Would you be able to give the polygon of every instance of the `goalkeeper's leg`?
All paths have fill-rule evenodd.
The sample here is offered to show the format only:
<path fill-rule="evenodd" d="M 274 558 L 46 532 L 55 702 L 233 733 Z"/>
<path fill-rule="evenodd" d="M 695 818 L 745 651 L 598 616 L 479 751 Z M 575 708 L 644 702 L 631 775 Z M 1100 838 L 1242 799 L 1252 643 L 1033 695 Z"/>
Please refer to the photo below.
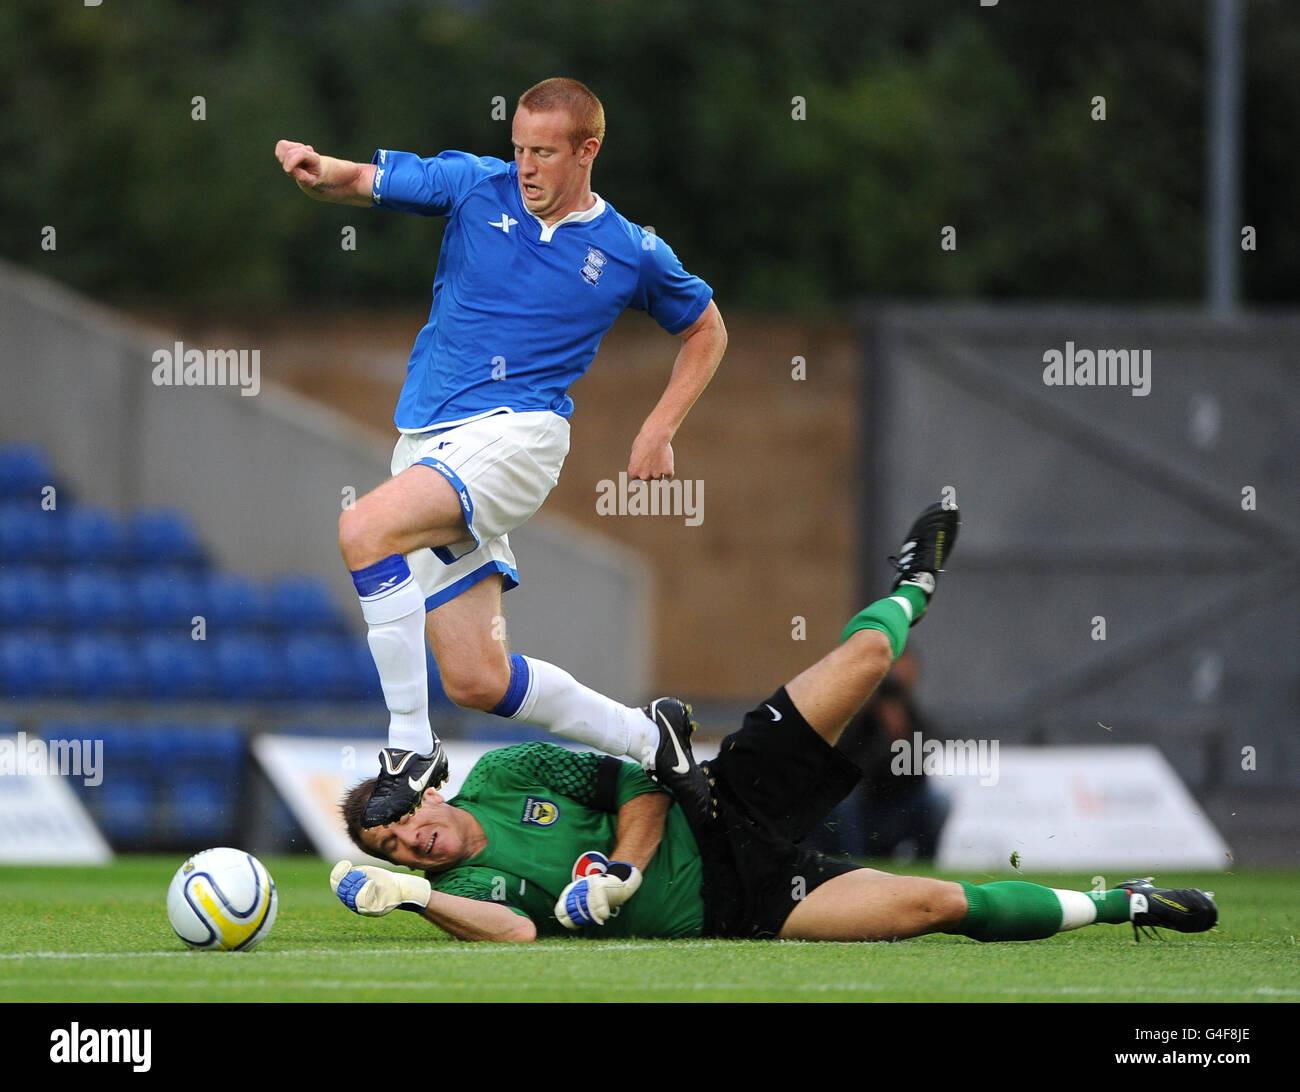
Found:
<path fill-rule="evenodd" d="M 937 579 L 955 544 L 960 523 L 956 508 L 935 504 L 924 510 L 910 528 L 897 556 L 889 559 L 897 572 L 889 595 L 868 605 L 846 624 L 840 646 L 786 685 L 787 695 L 810 726 L 829 743 L 834 746 L 851 718 L 861 709 L 905 646 L 909 630 L 923 619 L 937 585 Z"/>
<path fill-rule="evenodd" d="M 1136 881 L 1113 890 L 1094 892 L 1060 890 L 1013 879 L 978 885 L 918 877 L 897 876 L 871 869 L 860 869 L 837 876 L 816 888 L 797 904 L 780 931 L 780 938 L 831 941 L 876 941 L 901 939 L 939 932 L 955 934 L 982 941 L 1014 941 L 1040 939 L 1091 924 L 1148 924 L 1154 905 L 1164 916 L 1150 923 L 1188 933 L 1210 929 L 1218 918 L 1210 895 L 1191 889 L 1158 891 L 1171 906 L 1186 904 L 1189 913 L 1178 913 L 1150 897 L 1134 898 L 1144 890 Z"/>

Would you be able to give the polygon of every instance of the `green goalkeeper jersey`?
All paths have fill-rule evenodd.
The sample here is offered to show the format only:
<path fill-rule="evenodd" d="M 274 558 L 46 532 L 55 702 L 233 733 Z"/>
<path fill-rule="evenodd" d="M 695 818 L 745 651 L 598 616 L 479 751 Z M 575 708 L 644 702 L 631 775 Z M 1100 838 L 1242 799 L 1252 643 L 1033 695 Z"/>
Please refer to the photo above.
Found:
<path fill-rule="evenodd" d="M 618 807 L 641 794 L 662 791 L 638 766 L 599 754 L 573 752 L 548 743 L 530 743 L 490 751 L 475 764 L 451 805 L 468 811 L 482 826 L 488 840 L 484 849 L 450 871 L 426 873 L 434 889 L 451 895 L 500 902 L 534 921 L 539 936 L 569 934 L 553 915 L 557 899 L 571 881 L 574 864 L 581 855 L 592 850 L 611 856 L 616 840 Z M 699 936 L 703 925 L 702 868 L 697 846 L 680 807 L 675 802 L 668 812 L 662 841 L 644 873 L 639 891 L 603 926 L 587 926 L 585 934 L 604 937 L 664 937 Z"/>

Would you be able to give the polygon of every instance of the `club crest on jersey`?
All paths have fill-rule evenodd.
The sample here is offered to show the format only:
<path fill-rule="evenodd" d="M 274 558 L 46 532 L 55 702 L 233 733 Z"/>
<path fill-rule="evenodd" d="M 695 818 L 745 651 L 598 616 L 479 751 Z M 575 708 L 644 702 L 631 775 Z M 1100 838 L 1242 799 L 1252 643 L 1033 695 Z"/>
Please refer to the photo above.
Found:
<path fill-rule="evenodd" d="M 529 796 L 526 800 L 520 822 L 529 825 L 536 825 L 546 827 L 554 824 L 559 816 L 558 806 L 553 802 L 548 800 Z"/>
<path fill-rule="evenodd" d="M 581 272 L 582 277 L 591 285 L 597 284 L 608 259 L 601 251 L 593 247 L 588 247 L 587 254 Z"/>

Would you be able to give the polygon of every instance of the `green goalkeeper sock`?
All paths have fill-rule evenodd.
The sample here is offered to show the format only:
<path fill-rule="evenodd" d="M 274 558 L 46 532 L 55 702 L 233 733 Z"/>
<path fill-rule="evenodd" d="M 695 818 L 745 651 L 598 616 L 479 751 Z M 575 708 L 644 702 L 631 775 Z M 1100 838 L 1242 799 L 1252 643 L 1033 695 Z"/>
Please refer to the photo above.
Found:
<path fill-rule="evenodd" d="M 928 603 L 925 594 L 919 586 L 912 584 L 901 584 L 890 597 L 873 602 L 852 618 L 843 631 L 841 641 L 846 641 L 854 633 L 863 629 L 874 629 L 885 632 L 890 642 L 893 655 L 896 659 L 903 651 L 909 627 L 917 623 L 925 612 Z"/>
<path fill-rule="evenodd" d="M 1048 888 L 1021 881 L 999 881 L 977 886 L 962 882 L 968 901 L 968 914 L 961 926 L 949 931 L 981 941 L 1019 940 L 1039 939 L 1092 924 L 1124 924 L 1130 921 L 1130 894 L 1124 889 L 1083 892 Z"/>
<path fill-rule="evenodd" d="M 1114 924 L 1124 924 L 1130 922 L 1130 893 L 1122 888 L 1100 892 L 1087 892 L 1088 897 L 1094 902 L 1096 908 L 1095 921 L 1099 923 Z"/>
<path fill-rule="evenodd" d="M 957 929 L 948 931 L 977 940 L 1034 940 L 1097 923 L 1106 926 L 1121 926 L 1128 921 L 1128 892 L 1120 888 L 1110 891 L 1061 891 L 1018 880 L 999 880 L 991 884 L 961 884 L 966 892 L 967 917 Z"/>
<path fill-rule="evenodd" d="M 961 881 L 968 900 L 968 914 L 960 926 L 949 931 L 981 941 L 1031 940 L 1052 936 L 1061 929 L 1064 916 L 1062 904 L 1053 889 L 1022 881 L 998 881 L 977 886 Z"/>

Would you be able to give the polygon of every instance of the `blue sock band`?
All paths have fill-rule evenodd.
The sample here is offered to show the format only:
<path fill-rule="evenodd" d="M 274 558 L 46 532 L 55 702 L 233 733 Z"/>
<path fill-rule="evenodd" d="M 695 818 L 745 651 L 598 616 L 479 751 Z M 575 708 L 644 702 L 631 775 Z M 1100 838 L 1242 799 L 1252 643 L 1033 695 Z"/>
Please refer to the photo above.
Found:
<path fill-rule="evenodd" d="M 512 717 L 518 712 L 529 690 L 531 679 L 531 672 L 525 657 L 519 654 L 511 654 L 510 659 L 511 677 L 505 696 L 491 711 L 495 716 Z"/>
<path fill-rule="evenodd" d="M 398 587 L 411 577 L 410 569 L 402 554 L 393 554 L 367 567 L 352 572 L 352 577 L 359 596 L 366 598 L 374 596 L 385 590 Z"/>

